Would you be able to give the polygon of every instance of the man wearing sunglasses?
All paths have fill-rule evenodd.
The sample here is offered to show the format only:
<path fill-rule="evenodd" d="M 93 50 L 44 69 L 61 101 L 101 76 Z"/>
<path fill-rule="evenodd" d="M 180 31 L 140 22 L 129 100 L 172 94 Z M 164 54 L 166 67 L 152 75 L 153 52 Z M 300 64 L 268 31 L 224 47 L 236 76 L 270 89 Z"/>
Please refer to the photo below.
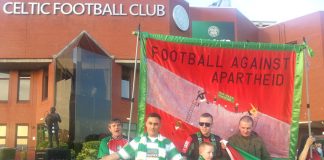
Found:
<path fill-rule="evenodd" d="M 200 131 L 196 133 L 189 136 L 186 141 L 182 150 L 182 153 L 187 160 L 197 160 L 199 157 L 199 145 L 203 142 L 209 142 L 213 144 L 214 148 L 213 156 L 213 160 L 219 159 L 223 157 L 223 155 L 221 149 L 220 141 L 220 137 L 216 135 L 211 133 L 211 126 L 213 123 L 213 118 L 211 114 L 207 113 L 204 113 L 200 116 L 199 121 L 199 127 Z"/>

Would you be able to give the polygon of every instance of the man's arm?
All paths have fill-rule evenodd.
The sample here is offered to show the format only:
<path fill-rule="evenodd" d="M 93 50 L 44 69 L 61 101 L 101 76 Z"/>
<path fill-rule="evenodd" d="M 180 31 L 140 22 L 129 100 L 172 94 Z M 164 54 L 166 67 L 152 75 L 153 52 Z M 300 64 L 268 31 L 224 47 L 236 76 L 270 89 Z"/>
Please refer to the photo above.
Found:
<path fill-rule="evenodd" d="M 269 152 L 268 152 L 266 147 L 262 139 L 262 144 L 261 159 L 264 160 L 271 160 L 272 158 L 270 156 Z"/>
<path fill-rule="evenodd" d="M 59 114 L 57 113 L 52 113 L 51 116 L 53 122 L 61 122 L 61 119 Z"/>
<path fill-rule="evenodd" d="M 227 145 L 229 142 L 227 140 L 223 139 L 221 140 L 220 141 L 220 142 L 222 154 L 223 156 L 219 159 L 222 160 L 231 160 L 231 159 L 226 149 L 227 149 Z"/>
<path fill-rule="evenodd" d="M 183 147 L 181 151 L 181 153 L 183 157 L 183 159 L 190 159 L 191 150 L 192 146 L 192 138 L 190 135 L 186 140 Z"/>
<path fill-rule="evenodd" d="M 215 135 L 216 141 L 215 151 L 214 155 L 215 153 L 214 157 L 221 158 L 223 157 L 223 154 L 220 141 L 221 140 L 220 137 Z"/>
<path fill-rule="evenodd" d="M 298 159 L 299 160 L 306 160 L 308 152 L 310 147 L 314 141 L 313 137 L 310 136 L 310 138 L 309 136 L 302 151 Z"/>
<path fill-rule="evenodd" d="M 98 152 L 97 158 L 99 159 L 103 157 L 104 156 L 109 155 L 109 149 L 107 147 L 107 143 L 109 140 L 109 138 L 107 137 L 105 138 L 104 138 L 101 140 Z"/>
<path fill-rule="evenodd" d="M 61 122 L 61 119 L 59 114 L 57 113 L 56 112 L 58 122 L 62 123 Z"/>
<path fill-rule="evenodd" d="M 45 123 L 47 126 L 48 128 L 51 124 L 51 120 L 52 122 L 50 114 L 47 114 L 45 118 Z"/>
<path fill-rule="evenodd" d="M 167 154 L 165 158 L 172 160 L 182 160 L 182 156 L 181 155 L 173 143 L 168 139 L 166 139 L 168 140 L 164 142 L 166 142 L 165 147 Z"/>
<path fill-rule="evenodd" d="M 113 153 L 113 154 L 106 156 L 102 157 L 101 160 L 119 160 L 120 158 L 118 154 L 117 153 Z"/>

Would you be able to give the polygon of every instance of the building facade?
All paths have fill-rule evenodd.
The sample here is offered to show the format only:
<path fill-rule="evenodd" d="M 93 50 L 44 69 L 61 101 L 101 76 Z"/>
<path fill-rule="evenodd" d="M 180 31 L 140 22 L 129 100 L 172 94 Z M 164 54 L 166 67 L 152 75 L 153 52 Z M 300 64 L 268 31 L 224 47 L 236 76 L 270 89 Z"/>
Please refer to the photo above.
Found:
<path fill-rule="evenodd" d="M 323 132 L 324 106 L 322 102 L 324 85 L 320 83 L 324 78 L 323 44 L 324 30 L 324 12 L 317 12 L 299 18 L 262 28 L 258 28 L 235 8 L 206 8 L 190 7 L 185 0 L 146 0 L 138 1 L 98 0 L 91 2 L 83 0 L 73 1 L 51 0 L 46 2 L 38 0 L 31 2 L 25 0 L 17 1 L 5 1 L 0 1 L 0 89 L 0 146 L 12 147 L 23 150 L 27 150 L 28 156 L 33 159 L 44 119 L 49 111 L 50 107 L 55 106 L 62 117 L 61 129 L 69 132 L 69 139 L 75 142 L 82 142 L 87 135 L 105 133 L 106 121 L 113 117 L 119 117 L 127 125 L 130 115 L 131 96 L 136 48 L 136 35 L 131 34 L 140 27 L 141 31 L 153 33 L 173 35 L 197 38 L 206 38 L 227 41 L 244 41 L 274 43 L 291 43 L 296 44 L 303 43 L 303 37 L 315 53 L 314 57 L 307 59 L 310 64 L 309 77 L 309 87 L 312 124 L 317 135 Z M 132 118 L 132 135 L 135 131 L 137 116 L 137 96 L 138 86 L 135 82 L 135 106 Z M 306 91 L 303 95 L 300 120 L 307 121 L 306 98 Z M 138 75 L 134 81 L 138 83 Z"/>

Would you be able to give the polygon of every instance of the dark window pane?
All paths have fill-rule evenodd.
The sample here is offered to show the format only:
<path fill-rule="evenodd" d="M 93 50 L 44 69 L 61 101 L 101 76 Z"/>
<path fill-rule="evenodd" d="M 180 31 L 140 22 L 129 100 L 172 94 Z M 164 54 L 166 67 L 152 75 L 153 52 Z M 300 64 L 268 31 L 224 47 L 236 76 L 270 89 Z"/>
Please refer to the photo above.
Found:
<path fill-rule="evenodd" d="M 129 99 L 130 97 L 130 68 L 123 66 L 122 65 L 122 70 L 121 85 L 121 96 L 122 98 L 126 98 Z"/>
<path fill-rule="evenodd" d="M 42 99 L 44 100 L 48 98 L 48 68 L 45 68 L 43 71 L 43 79 L 42 94 Z"/>

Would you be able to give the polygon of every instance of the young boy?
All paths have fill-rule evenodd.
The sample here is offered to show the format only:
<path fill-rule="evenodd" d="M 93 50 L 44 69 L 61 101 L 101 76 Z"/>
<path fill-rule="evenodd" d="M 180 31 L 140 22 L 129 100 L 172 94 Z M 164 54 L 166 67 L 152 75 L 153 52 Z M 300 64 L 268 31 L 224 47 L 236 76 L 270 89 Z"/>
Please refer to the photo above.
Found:
<path fill-rule="evenodd" d="M 212 160 L 214 152 L 214 147 L 212 143 L 208 142 L 202 142 L 199 146 L 199 160 Z"/>

